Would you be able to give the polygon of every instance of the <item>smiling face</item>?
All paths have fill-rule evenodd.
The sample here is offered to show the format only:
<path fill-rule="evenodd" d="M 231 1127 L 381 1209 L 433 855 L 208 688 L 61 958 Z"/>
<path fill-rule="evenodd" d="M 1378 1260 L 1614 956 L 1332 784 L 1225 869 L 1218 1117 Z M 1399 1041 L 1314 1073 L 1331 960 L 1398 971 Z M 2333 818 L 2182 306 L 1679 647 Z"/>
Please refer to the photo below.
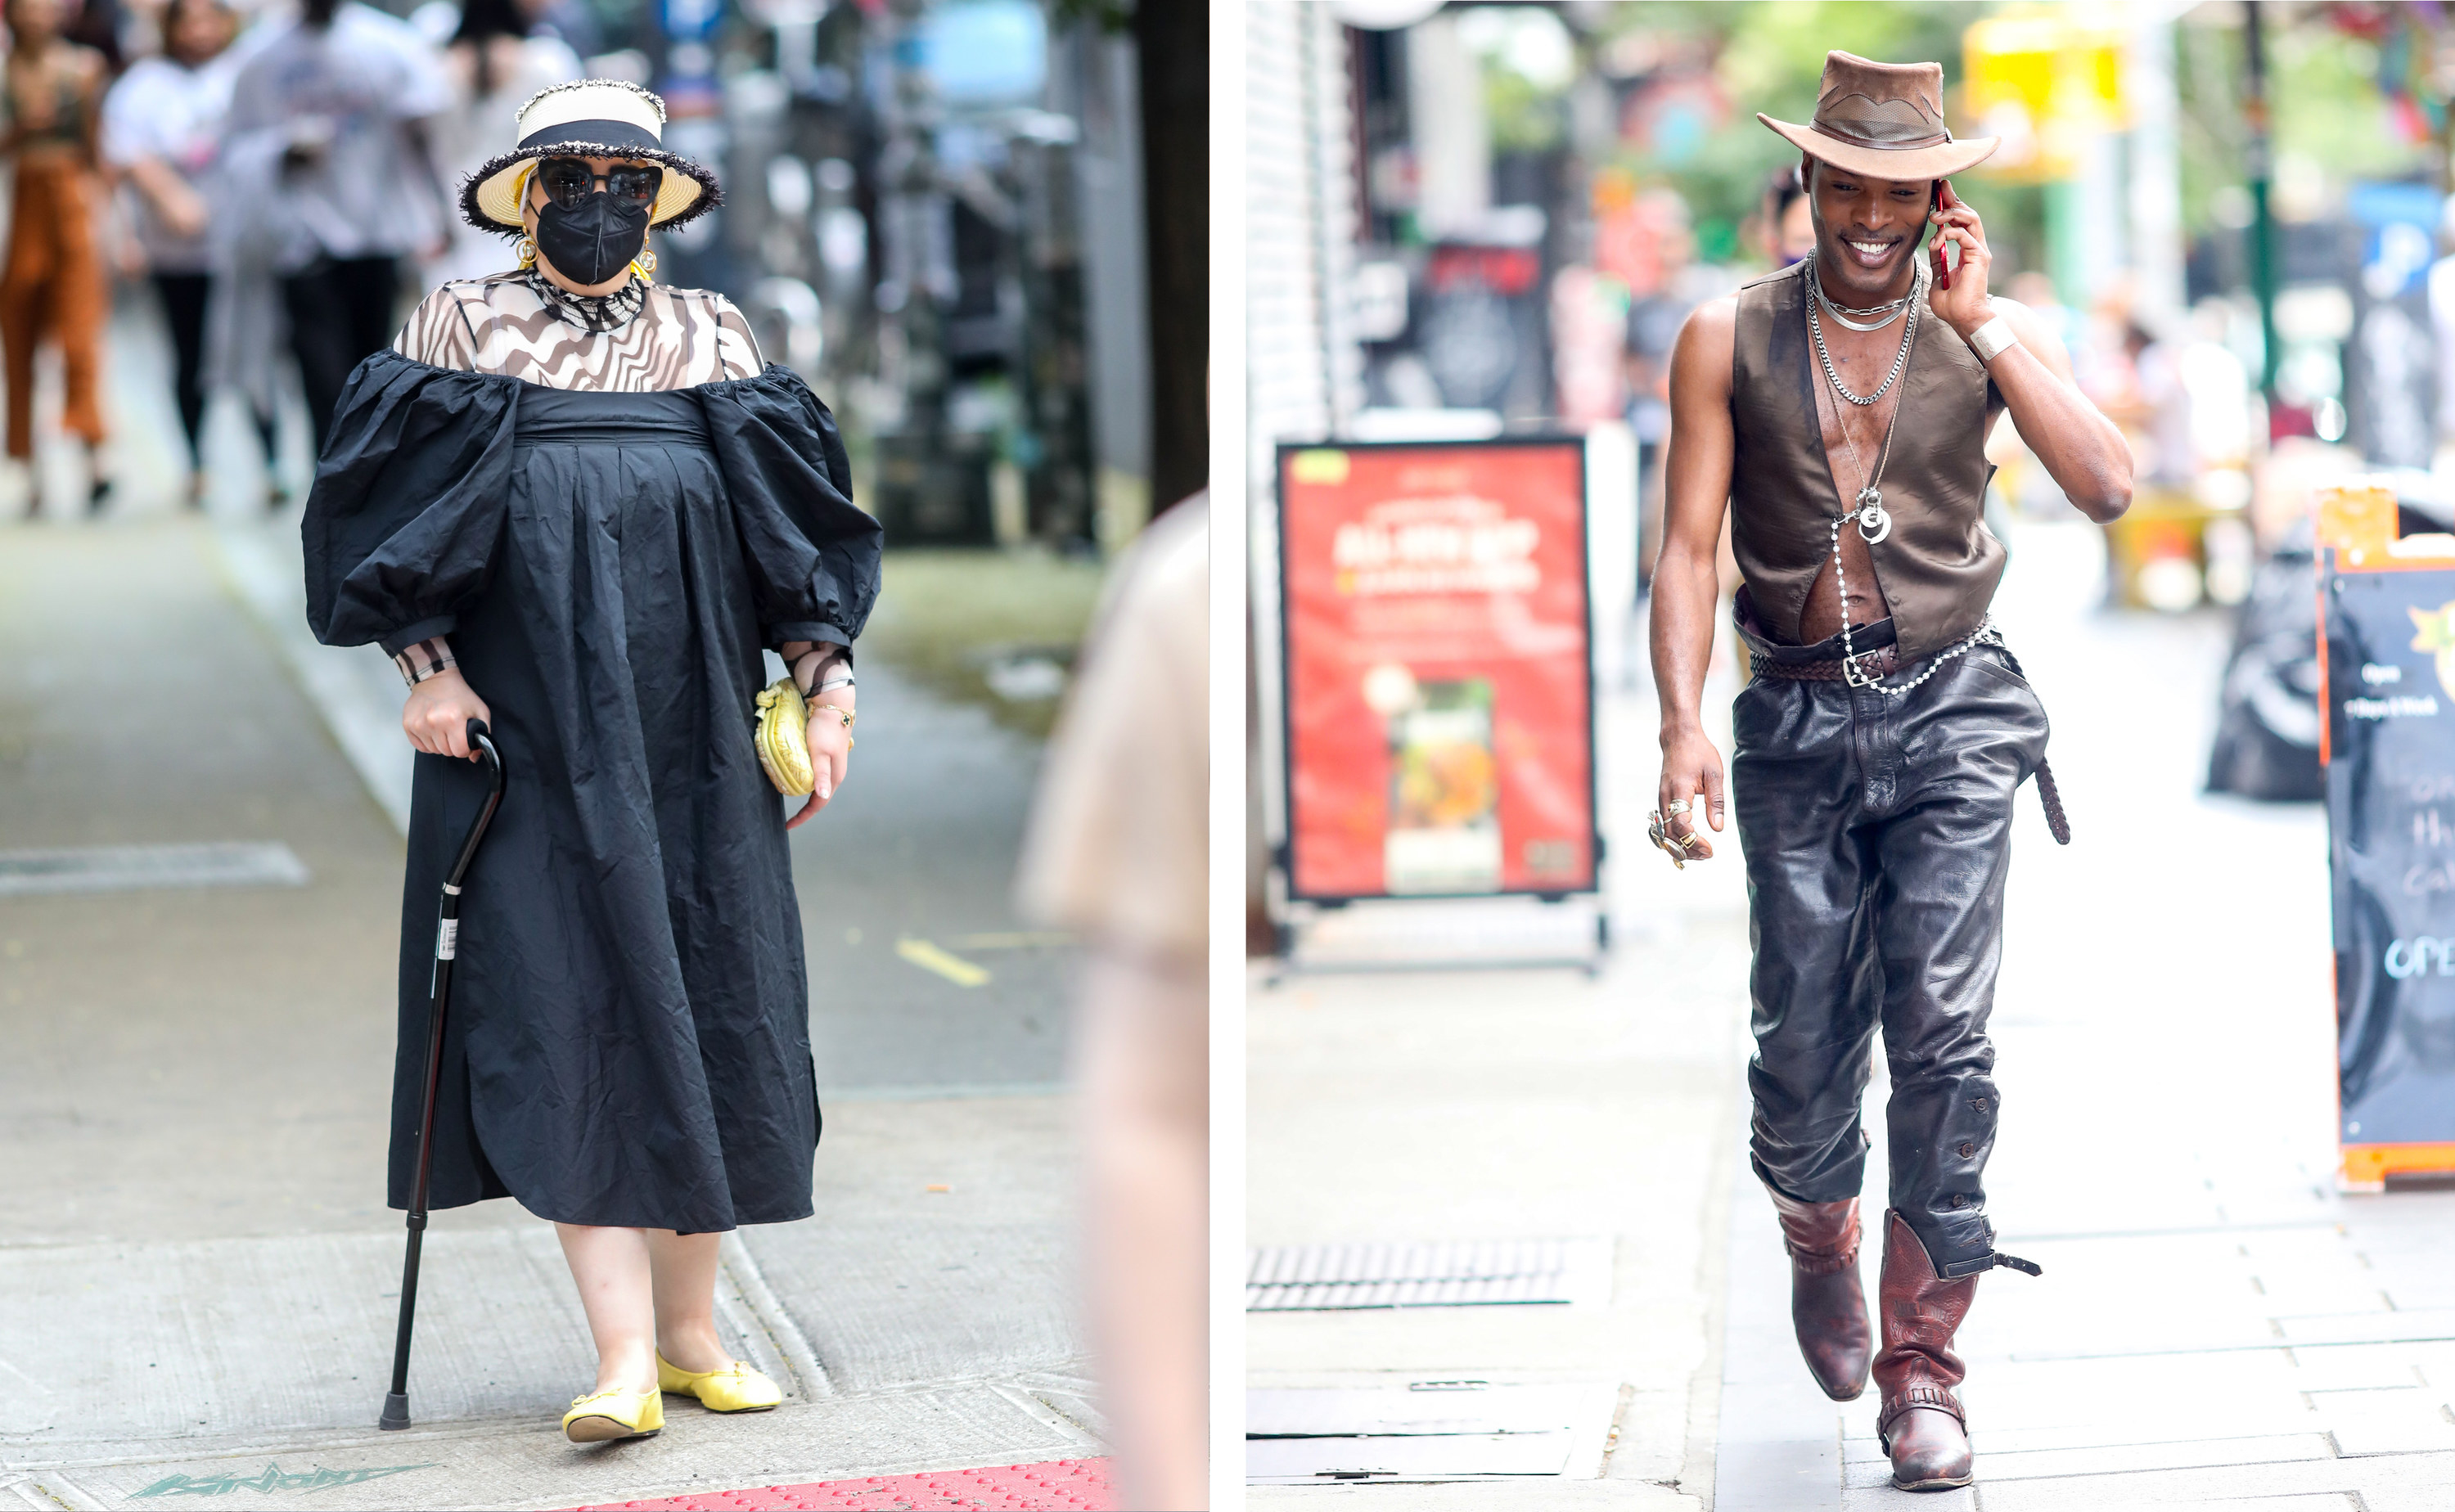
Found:
<path fill-rule="evenodd" d="M 1891 180 L 1861 176 L 1810 157 L 1802 164 L 1815 228 L 1818 269 L 1827 292 L 1846 304 L 1867 305 L 1900 296 L 1908 289 L 1933 193 L 1933 179 Z"/>

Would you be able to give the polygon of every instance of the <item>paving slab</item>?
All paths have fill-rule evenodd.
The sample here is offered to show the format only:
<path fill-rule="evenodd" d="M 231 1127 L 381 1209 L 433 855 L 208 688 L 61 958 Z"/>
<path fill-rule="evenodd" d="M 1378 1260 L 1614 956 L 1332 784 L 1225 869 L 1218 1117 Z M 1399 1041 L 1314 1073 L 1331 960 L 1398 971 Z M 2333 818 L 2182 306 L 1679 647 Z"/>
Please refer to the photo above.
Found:
<path fill-rule="evenodd" d="M 2367 1460 L 2318 1459 L 2018 1481 L 1981 1482 L 1984 1512 L 2101 1512 L 2108 1507 L 2194 1507 L 2238 1502 L 2291 1506 L 2303 1499 L 2326 1507 L 2346 1502 L 2366 1512 L 2419 1512 L 2423 1508 L 2446 1506 L 2445 1488 L 2455 1472 L 2455 1454 L 2435 1454 Z M 1891 1494 L 1890 1505 L 1899 1506 L 1898 1492 Z"/>

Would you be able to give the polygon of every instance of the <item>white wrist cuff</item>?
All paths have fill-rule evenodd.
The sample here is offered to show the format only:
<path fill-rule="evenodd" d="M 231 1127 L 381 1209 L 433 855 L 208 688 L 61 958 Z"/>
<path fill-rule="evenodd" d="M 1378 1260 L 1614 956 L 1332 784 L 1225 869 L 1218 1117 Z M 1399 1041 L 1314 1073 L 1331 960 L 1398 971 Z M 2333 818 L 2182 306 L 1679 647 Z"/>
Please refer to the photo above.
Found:
<path fill-rule="evenodd" d="M 2018 338 L 2003 316 L 1997 315 L 1969 336 L 1969 344 L 1983 363 L 1989 363 L 2005 350 L 2018 344 Z"/>

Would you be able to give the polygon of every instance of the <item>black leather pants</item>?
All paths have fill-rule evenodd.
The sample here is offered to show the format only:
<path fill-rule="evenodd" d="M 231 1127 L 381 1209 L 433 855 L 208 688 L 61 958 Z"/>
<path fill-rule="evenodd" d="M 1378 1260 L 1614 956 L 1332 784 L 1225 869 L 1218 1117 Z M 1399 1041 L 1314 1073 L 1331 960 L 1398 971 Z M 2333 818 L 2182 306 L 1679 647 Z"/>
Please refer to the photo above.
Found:
<path fill-rule="evenodd" d="M 1839 1201 L 1860 1194 L 1867 1142 L 1859 1116 L 1879 1021 L 1889 1068 L 1890 1205 L 1904 1216 L 1943 1278 L 1986 1269 L 1994 1254 L 1981 1180 L 2000 1108 L 1987 1027 L 1997 976 L 2014 793 L 2043 758 L 2049 726 L 2041 704 L 2000 650 L 1981 645 L 1900 698 L 1836 682 L 1754 679 L 1735 701 L 1734 807 L 1751 883 L 1753 1160 L 1759 1178 L 1783 1195 L 1806 1202 Z M 1921 662 L 1885 680 L 1898 684 L 1924 668 Z"/>

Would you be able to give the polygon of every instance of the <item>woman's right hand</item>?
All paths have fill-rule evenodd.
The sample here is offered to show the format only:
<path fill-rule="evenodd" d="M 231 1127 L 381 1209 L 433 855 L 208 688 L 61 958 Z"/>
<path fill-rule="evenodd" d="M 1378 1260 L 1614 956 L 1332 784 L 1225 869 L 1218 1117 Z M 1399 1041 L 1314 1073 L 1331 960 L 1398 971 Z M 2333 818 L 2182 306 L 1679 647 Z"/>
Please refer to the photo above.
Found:
<path fill-rule="evenodd" d="M 467 722 L 474 717 L 493 726 L 488 707 L 468 685 L 456 668 L 447 668 L 416 684 L 410 692 L 402 716 L 403 731 L 418 752 L 465 759 L 476 758 L 467 736 Z"/>

